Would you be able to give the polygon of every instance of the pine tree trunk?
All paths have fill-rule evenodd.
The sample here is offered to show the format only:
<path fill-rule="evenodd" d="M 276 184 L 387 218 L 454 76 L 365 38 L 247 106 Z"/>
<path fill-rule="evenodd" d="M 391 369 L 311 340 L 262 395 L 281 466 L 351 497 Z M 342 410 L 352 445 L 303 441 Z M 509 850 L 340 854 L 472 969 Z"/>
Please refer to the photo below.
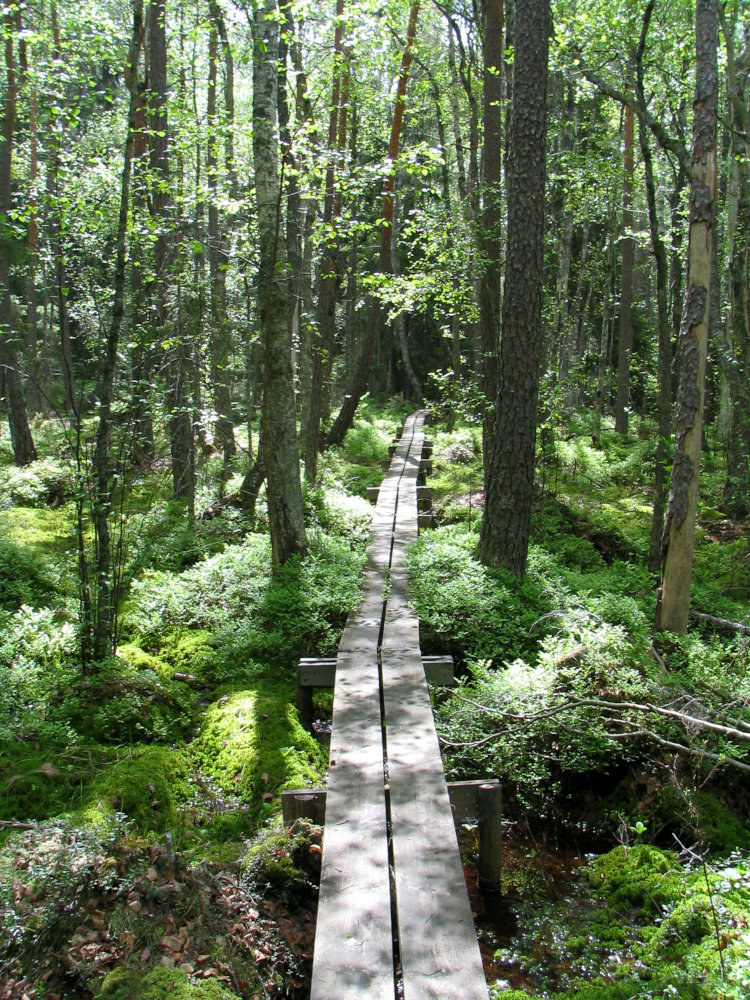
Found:
<path fill-rule="evenodd" d="M 681 634 L 686 633 L 688 621 L 699 479 L 706 353 L 707 349 L 712 245 L 716 206 L 716 130 L 718 83 L 717 54 L 717 0 L 696 0 L 696 91 L 694 105 L 693 139 L 687 288 L 678 345 L 677 366 L 679 381 L 675 426 L 675 438 L 668 507 L 662 546 L 662 580 L 657 599 L 656 628 Z"/>
<path fill-rule="evenodd" d="M 730 399 L 730 415 L 727 445 L 727 470 L 723 493 L 723 508 L 730 517 L 741 518 L 750 515 L 750 160 L 750 108 L 748 101 L 750 94 L 750 42 L 739 60 L 735 57 L 732 32 L 726 25 L 724 14 L 721 8 L 719 12 L 727 50 L 727 86 L 730 103 L 731 147 L 737 194 L 733 236 L 729 258 L 730 286 L 730 333 L 729 356 L 725 365 Z"/>
<path fill-rule="evenodd" d="M 512 104 L 507 165 L 508 238 L 502 316 L 502 335 L 499 356 L 496 416 L 478 554 L 485 564 L 504 568 L 521 579 L 525 572 L 533 497 L 539 370 L 543 343 L 542 309 L 547 117 L 546 110 L 548 47 L 550 28 L 549 0 L 531 0 L 516 7 Z"/>
<path fill-rule="evenodd" d="M 500 337 L 500 301 L 504 242 L 502 208 L 502 135 L 504 28 L 504 0 L 483 0 L 484 33 L 483 40 L 483 119 L 481 243 L 483 266 L 479 281 L 479 301 L 481 356 L 481 384 L 483 403 L 482 427 L 485 480 L 488 475 L 495 415 L 494 410 L 497 388 L 498 349 Z"/>

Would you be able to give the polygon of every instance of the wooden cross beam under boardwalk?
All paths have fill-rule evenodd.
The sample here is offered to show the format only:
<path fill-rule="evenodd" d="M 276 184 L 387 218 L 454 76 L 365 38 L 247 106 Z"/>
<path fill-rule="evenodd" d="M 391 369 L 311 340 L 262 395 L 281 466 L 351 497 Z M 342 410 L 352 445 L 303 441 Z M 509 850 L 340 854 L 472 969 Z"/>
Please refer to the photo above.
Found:
<path fill-rule="evenodd" d="M 419 622 L 408 604 L 405 550 L 418 534 L 417 482 L 422 457 L 425 412 L 410 415 L 378 495 L 367 554 L 364 595 L 358 609 L 349 617 L 337 652 L 328 784 L 326 794 L 322 867 L 311 990 L 311 1000 L 428 1000 L 486 1000 L 488 994 L 459 851 L 419 643 Z"/>

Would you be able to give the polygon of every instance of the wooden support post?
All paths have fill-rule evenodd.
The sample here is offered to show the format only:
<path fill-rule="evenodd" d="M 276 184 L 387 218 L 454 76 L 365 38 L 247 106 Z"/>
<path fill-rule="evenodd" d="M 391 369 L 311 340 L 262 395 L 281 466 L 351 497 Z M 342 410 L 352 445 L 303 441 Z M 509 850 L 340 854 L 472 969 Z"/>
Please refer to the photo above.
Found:
<path fill-rule="evenodd" d="M 324 688 L 334 687 L 336 672 L 336 658 L 324 658 L 308 657 L 299 659 L 298 668 L 298 692 L 297 705 L 301 712 L 300 689 L 310 690 L 315 687 Z M 422 657 L 426 679 L 431 684 L 439 686 L 452 686 L 454 682 L 454 666 L 452 657 L 430 655 Z"/>
<path fill-rule="evenodd" d="M 313 721 L 313 690 L 312 686 L 306 686 L 301 683 L 298 674 L 298 679 L 296 699 L 296 705 L 301 723 L 304 727 L 309 729 Z"/>
<path fill-rule="evenodd" d="M 397 449 L 397 444 L 391 444 L 388 449 L 388 454 L 390 459 L 392 459 Z"/>
<path fill-rule="evenodd" d="M 418 512 L 430 512 L 432 508 L 433 492 L 431 487 L 425 486 L 417 486 L 417 496 Z"/>
<path fill-rule="evenodd" d="M 424 441 L 421 456 L 422 459 L 431 459 L 433 452 L 433 441 Z"/>
<path fill-rule="evenodd" d="M 386 471 L 390 468 L 391 460 L 392 459 L 383 459 L 380 464 L 382 470 Z"/>
<path fill-rule="evenodd" d="M 377 504 L 379 493 L 379 486 L 367 486 L 367 497 L 368 501 L 372 504 Z"/>
<path fill-rule="evenodd" d="M 479 786 L 479 855 L 478 878 L 480 886 L 485 892 L 500 892 L 502 854 L 501 850 L 502 838 L 502 792 L 500 783 L 490 783 Z"/>
<path fill-rule="evenodd" d="M 432 474 L 433 468 L 432 459 L 422 459 L 420 462 L 420 475 L 428 476 Z"/>
<path fill-rule="evenodd" d="M 296 819 L 303 818 L 311 820 L 314 824 L 323 825 L 325 821 L 326 793 L 320 790 L 296 790 L 292 791 L 282 792 L 282 811 L 284 823 L 291 826 Z"/>
<path fill-rule="evenodd" d="M 434 518 L 431 512 L 418 513 L 418 526 L 420 531 L 424 529 L 429 529 L 434 527 Z"/>

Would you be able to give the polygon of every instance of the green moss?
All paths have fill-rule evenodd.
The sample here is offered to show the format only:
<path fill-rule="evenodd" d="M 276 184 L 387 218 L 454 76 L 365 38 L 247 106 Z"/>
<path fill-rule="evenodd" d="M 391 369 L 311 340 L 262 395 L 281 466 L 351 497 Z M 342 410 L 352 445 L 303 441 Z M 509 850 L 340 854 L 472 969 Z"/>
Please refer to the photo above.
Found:
<path fill-rule="evenodd" d="M 44 820 L 80 806 L 82 789 L 90 783 L 100 758 L 96 753 L 79 755 L 61 754 L 58 748 L 38 748 L 18 743 L 0 745 L 0 819 L 5 821 L 16 820 Z"/>
<path fill-rule="evenodd" d="M 259 839 L 251 848 L 245 859 L 245 871 L 255 885 L 262 891 L 269 885 L 275 894 L 298 902 L 302 893 L 309 888 L 308 879 L 295 863 L 294 855 L 304 840 L 304 836 L 275 830 L 264 832 Z"/>
<path fill-rule="evenodd" d="M 172 666 L 160 657 L 144 651 L 137 646 L 128 644 L 118 647 L 117 656 L 126 663 L 128 667 L 138 671 L 145 670 L 150 670 L 162 680 L 171 680 L 175 671 Z"/>
<path fill-rule="evenodd" d="M 237 1000 L 236 994 L 214 980 L 205 980 L 199 984 L 192 984 L 184 972 L 178 969 L 153 968 L 149 973 L 118 967 L 107 975 L 97 996 L 99 1000 L 226 1000 Z"/>
<path fill-rule="evenodd" d="M 679 899 L 684 891 L 684 880 L 673 853 L 647 845 L 638 845 L 631 848 L 621 846 L 596 859 L 590 868 L 589 877 L 591 884 L 602 891 L 613 909 L 630 907 L 648 912 L 658 912 L 662 907 Z"/>
<path fill-rule="evenodd" d="M 707 792 L 698 792 L 696 796 L 697 824 L 696 832 L 712 849 L 723 852 L 745 847 L 750 839 L 750 829 L 721 803 L 718 799 Z"/>
<path fill-rule="evenodd" d="M 216 653 L 211 632 L 206 629 L 186 629 L 176 629 L 164 636 L 159 646 L 158 654 L 160 658 L 169 663 L 175 672 L 190 674 L 201 680 L 206 679 L 210 672 L 210 664 Z"/>
<path fill-rule="evenodd" d="M 238 796 L 257 814 L 260 810 L 265 796 L 270 797 L 287 788 L 310 787 L 321 783 L 325 762 L 321 748 L 309 733 L 300 725 L 295 708 L 290 703 L 291 690 L 286 686 L 265 683 L 262 687 L 228 689 L 206 711 L 200 733 L 190 748 L 191 758 L 201 770 L 213 776 L 225 793 Z"/>
<path fill-rule="evenodd" d="M 128 752 L 104 769 L 93 787 L 88 803 L 82 811 L 82 819 L 97 825 L 102 819 L 121 812 L 133 821 L 138 829 L 144 832 L 155 831 L 160 832 L 174 828 L 177 818 L 176 808 L 179 801 L 187 796 L 187 765 L 183 752 L 156 746 L 145 746 Z"/>

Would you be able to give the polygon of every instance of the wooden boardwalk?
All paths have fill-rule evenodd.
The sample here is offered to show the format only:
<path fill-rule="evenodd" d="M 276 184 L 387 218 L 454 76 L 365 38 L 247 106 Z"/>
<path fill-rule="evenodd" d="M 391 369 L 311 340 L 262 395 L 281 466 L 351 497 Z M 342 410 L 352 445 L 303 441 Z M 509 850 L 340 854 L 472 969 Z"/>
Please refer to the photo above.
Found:
<path fill-rule="evenodd" d="M 312 1000 L 424 1000 L 428 998 L 486 1000 L 487 989 L 462 868 L 419 644 L 419 623 L 409 606 L 404 550 L 418 533 L 417 485 L 424 438 L 424 411 L 410 416 L 378 495 L 369 542 L 363 601 L 348 620 L 338 649 L 320 889 L 311 994 Z"/>

